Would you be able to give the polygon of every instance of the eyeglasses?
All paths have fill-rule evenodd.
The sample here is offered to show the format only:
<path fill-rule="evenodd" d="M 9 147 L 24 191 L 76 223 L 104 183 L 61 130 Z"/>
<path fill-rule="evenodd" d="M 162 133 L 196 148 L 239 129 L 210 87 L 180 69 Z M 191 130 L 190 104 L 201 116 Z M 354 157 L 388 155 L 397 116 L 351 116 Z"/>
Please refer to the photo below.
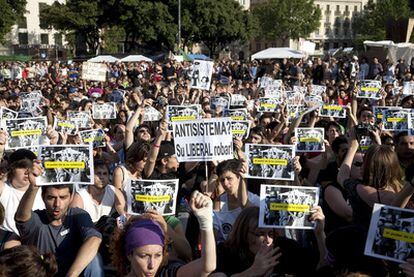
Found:
<path fill-rule="evenodd" d="M 358 162 L 354 162 L 353 165 L 357 167 L 361 167 L 363 164 L 363 162 L 357 161 Z"/>

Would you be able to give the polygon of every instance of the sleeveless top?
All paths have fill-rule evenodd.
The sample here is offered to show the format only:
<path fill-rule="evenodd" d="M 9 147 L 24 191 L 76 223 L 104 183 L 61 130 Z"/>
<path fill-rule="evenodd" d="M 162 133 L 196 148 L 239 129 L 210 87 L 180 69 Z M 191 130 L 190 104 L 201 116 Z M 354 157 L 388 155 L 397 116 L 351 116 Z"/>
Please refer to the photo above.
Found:
<path fill-rule="evenodd" d="M 122 183 L 122 189 L 123 191 L 128 183 L 132 180 L 138 180 L 135 178 L 131 178 L 131 175 L 127 169 L 124 165 L 119 165 L 118 167 L 121 169 L 123 178 Z"/>
<path fill-rule="evenodd" d="M 331 208 L 325 199 L 325 192 L 327 188 L 331 186 L 339 190 L 343 197 L 345 201 L 349 202 L 348 195 L 348 194 L 344 188 L 336 182 L 331 182 L 333 183 L 330 183 L 326 186 L 322 188 L 322 193 L 321 193 L 323 201 L 321 205 L 323 212 L 325 215 L 325 230 L 326 234 L 328 234 L 332 231 L 338 228 L 349 225 L 350 223 L 343 218 L 337 215 Z"/>
<path fill-rule="evenodd" d="M 3 190 L 0 196 L 0 201 L 3 206 L 5 210 L 5 216 L 4 221 L 0 228 L 7 231 L 13 232 L 19 235 L 14 218 L 16 212 L 19 204 L 25 192 L 26 191 L 21 191 L 16 189 L 7 183 L 5 183 Z M 45 206 L 41 196 L 41 189 L 39 189 L 36 195 L 32 210 L 40 210 L 45 209 Z"/>
<path fill-rule="evenodd" d="M 94 201 L 93 201 L 92 197 L 87 190 L 87 188 L 80 189 L 78 192 L 79 196 L 82 198 L 84 209 L 91 216 L 92 222 L 96 223 L 102 216 L 106 216 L 110 214 L 115 201 L 115 188 L 111 185 L 106 185 L 104 195 L 100 204 L 98 204 Z"/>

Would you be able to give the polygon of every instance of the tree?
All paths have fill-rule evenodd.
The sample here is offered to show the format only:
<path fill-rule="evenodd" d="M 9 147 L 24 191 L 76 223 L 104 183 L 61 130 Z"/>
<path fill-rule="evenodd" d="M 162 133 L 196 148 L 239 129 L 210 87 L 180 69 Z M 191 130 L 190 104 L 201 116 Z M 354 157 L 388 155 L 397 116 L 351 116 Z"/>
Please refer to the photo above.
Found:
<path fill-rule="evenodd" d="M 12 27 L 16 22 L 19 18 L 23 16 L 25 12 L 26 0 L 0 0 L 0 9 L 1 13 L 0 20 L 0 43 L 4 43 L 5 36 L 10 32 Z"/>
<path fill-rule="evenodd" d="M 106 26 L 106 22 L 103 16 L 103 11 L 101 7 L 101 0 L 67 0 L 65 5 L 55 1 L 52 5 L 48 5 L 43 8 L 40 15 L 40 20 L 44 22 L 47 26 L 52 27 L 58 30 L 68 32 L 73 32 L 76 34 L 77 54 L 85 54 L 80 48 L 84 48 L 82 44 L 86 44 L 90 54 L 95 54 L 100 45 L 100 29 Z"/>
<path fill-rule="evenodd" d="M 396 20 L 407 19 L 414 14 L 410 9 L 408 0 L 377 0 L 377 2 L 370 0 L 361 12 L 353 18 L 353 29 L 355 33 L 355 43 L 360 46 L 364 40 L 382 40 L 386 39 L 386 25 L 388 20 Z"/>
<path fill-rule="evenodd" d="M 301 37 L 306 37 L 320 26 L 321 11 L 315 6 L 313 0 L 270 0 L 252 8 L 253 15 L 258 23 L 258 37 L 262 37 L 269 40 L 280 38 L 284 41 L 289 38 L 294 39 L 298 39 Z"/>

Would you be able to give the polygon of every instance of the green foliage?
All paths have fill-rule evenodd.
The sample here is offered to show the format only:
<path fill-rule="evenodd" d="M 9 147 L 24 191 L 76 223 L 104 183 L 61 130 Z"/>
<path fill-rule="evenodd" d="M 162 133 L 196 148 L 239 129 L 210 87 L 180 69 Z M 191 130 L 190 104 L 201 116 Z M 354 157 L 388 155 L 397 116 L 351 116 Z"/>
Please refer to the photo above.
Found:
<path fill-rule="evenodd" d="M 118 47 L 119 43 L 123 41 L 125 37 L 125 32 L 123 28 L 119 26 L 115 25 L 115 26 L 105 29 L 102 33 L 103 48 L 103 52 L 109 54 L 115 54 L 119 52 Z"/>
<path fill-rule="evenodd" d="M 253 15 L 257 21 L 259 26 L 257 34 L 261 37 L 271 40 L 277 38 L 286 39 L 290 38 L 297 39 L 301 37 L 306 37 L 320 26 L 321 11 L 315 6 L 313 0 L 270 0 L 253 8 Z"/>
<path fill-rule="evenodd" d="M 18 18 L 22 16 L 25 12 L 26 0 L 0 0 L 0 9 L 1 13 L 0 20 L 0 42 L 4 43 L 5 35 L 11 31 L 11 27 L 15 24 Z"/>
<path fill-rule="evenodd" d="M 364 10 L 354 18 L 353 28 L 355 32 L 355 43 L 361 46 L 364 40 L 382 40 L 386 39 L 386 22 L 390 19 L 397 20 L 402 19 L 406 19 L 413 15 L 413 14 L 409 7 L 409 0 L 378 0 L 375 2 L 370 0 L 364 8 Z"/>

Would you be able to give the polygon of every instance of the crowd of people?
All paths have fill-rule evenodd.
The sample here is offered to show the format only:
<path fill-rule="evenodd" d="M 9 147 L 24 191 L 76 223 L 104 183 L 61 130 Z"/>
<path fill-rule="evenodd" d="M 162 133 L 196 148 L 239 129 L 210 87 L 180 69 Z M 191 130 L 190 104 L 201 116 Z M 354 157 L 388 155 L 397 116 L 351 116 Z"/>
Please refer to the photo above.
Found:
<path fill-rule="evenodd" d="M 247 276 L 414 276 L 414 251 L 403 264 L 364 256 L 364 247 L 373 207 L 377 203 L 404 208 L 413 208 L 414 178 L 414 138 L 409 130 L 383 131 L 373 107 L 382 106 L 414 109 L 414 94 L 403 94 L 403 85 L 414 80 L 414 58 L 409 65 L 403 59 L 395 62 L 354 57 L 291 59 L 243 62 L 239 61 L 214 61 L 210 91 L 191 88 L 192 62 L 168 60 L 160 62 L 107 63 L 106 82 L 83 80 L 81 62 L 0 62 L 0 106 L 17 112 L 21 111 L 22 94 L 41 91 L 40 115 L 28 115 L 26 111 L 18 114 L 18 118 L 47 116 L 47 145 L 82 144 L 79 132 L 65 132 L 54 128 L 56 119 L 70 120 L 69 113 L 75 111 L 92 112 L 93 103 L 116 102 L 116 119 L 95 119 L 89 129 L 104 129 L 106 146 L 93 149 L 93 185 L 81 187 L 75 184 L 40 186 L 38 177 L 44 170 L 36 154 L 27 149 L 7 150 L 8 133 L 0 130 L 0 276 Z M 234 159 L 208 162 L 177 162 L 171 131 L 165 115 L 168 105 L 200 105 L 202 118 L 222 118 L 226 112 L 225 108 L 211 106 L 212 96 L 244 95 L 251 129 L 247 137 L 234 139 Z M 300 152 L 290 163 L 295 180 L 250 179 L 246 174 L 248 167 L 245 154 L 245 143 L 274 145 L 295 143 L 294 131 L 297 127 L 324 128 L 324 152 Z M 259 227 L 260 184 L 319 187 L 321 192 L 318 205 L 311 207 L 309 220 L 315 227 L 311 230 Z M 321 117 L 317 109 L 290 117 L 286 98 L 274 112 L 258 112 L 257 100 L 267 94 L 259 82 L 264 77 L 281 82 L 281 91 L 292 91 L 294 86 L 305 88 L 305 96 L 312 85 L 325 86 L 326 90 L 320 95 L 324 105 L 342 105 L 347 112 L 344 118 Z M 140 215 L 128 215 L 125 190 L 131 181 L 180 179 L 175 215 L 165 216 L 151 209 Z M 360 80 L 379 80 L 382 84 L 380 99 L 357 98 Z M 158 121 L 144 121 L 149 105 L 163 115 Z"/>

